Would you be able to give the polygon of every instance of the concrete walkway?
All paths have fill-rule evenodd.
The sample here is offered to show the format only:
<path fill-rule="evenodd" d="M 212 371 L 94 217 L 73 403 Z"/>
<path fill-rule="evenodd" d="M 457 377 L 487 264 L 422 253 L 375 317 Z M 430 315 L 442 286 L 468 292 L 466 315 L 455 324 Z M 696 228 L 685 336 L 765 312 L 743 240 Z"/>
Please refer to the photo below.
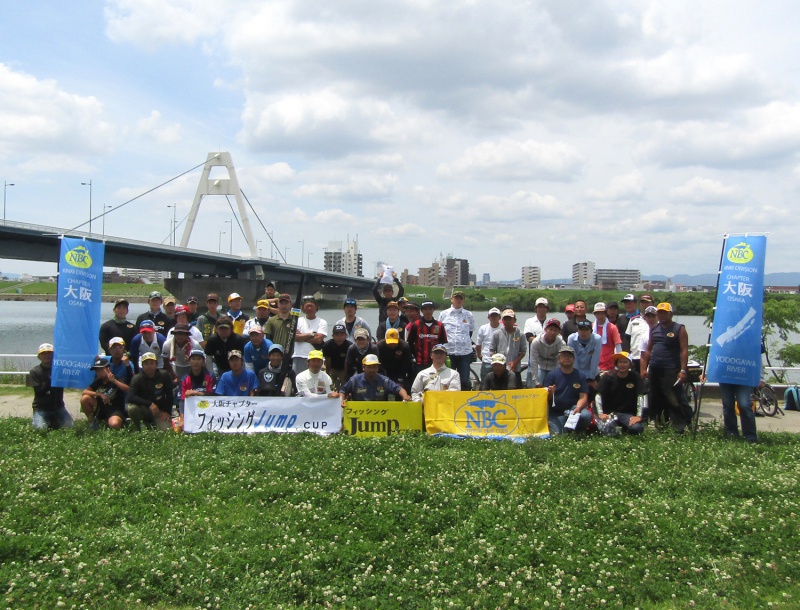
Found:
<path fill-rule="evenodd" d="M 20 393 L 12 395 L 0 395 L 0 417 L 19 417 L 30 418 L 32 414 L 32 391 L 20 387 Z M 757 417 L 756 424 L 759 431 L 800 433 L 800 411 L 786 411 L 783 416 L 779 414 L 774 417 Z M 716 420 L 721 426 L 722 420 L 722 405 L 718 399 L 709 399 L 702 402 L 700 413 L 700 423 L 710 423 Z M 78 421 L 85 418 L 80 412 L 79 403 L 80 391 L 68 390 L 65 394 L 65 401 L 68 411 Z"/>

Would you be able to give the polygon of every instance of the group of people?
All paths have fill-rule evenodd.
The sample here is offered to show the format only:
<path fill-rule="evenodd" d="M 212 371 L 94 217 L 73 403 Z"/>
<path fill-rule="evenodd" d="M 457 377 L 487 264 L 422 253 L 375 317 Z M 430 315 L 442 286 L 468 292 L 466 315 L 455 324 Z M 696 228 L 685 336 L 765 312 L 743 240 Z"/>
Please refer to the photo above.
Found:
<path fill-rule="evenodd" d="M 684 326 L 674 321 L 670 303 L 655 304 L 651 295 L 626 294 L 621 303 L 594 303 L 590 321 L 586 301 L 578 300 L 566 307 L 567 322 L 550 317 L 547 298 L 536 299 L 535 314 L 520 327 L 512 308 L 489 310 L 488 321 L 477 329 L 473 314 L 464 307 L 464 293 L 455 289 L 450 299 L 451 306 L 436 315 L 433 301 L 409 302 L 396 275 L 389 284 L 377 278 L 372 291 L 379 308 L 379 323 L 375 333 L 359 314 L 356 300 L 345 299 L 342 317 L 331 326 L 317 315 L 319 307 L 313 295 L 302 298 L 302 317 L 293 317 L 291 295 L 278 293 L 270 281 L 251 318 L 242 308 L 242 296 L 234 292 L 227 297 L 228 311 L 220 311 L 218 294 L 207 294 L 205 312 L 199 313 L 197 299 L 190 296 L 182 306 L 154 291 L 148 296 L 149 309 L 134 321 L 127 320 L 129 302 L 121 298 L 114 303 L 114 318 L 101 325 L 99 339 L 103 353 L 94 361 L 95 379 L 80 397 L 81 409 L 91 423 L 105 422 L 111 428 L 122 428 L 127 415 L 137 429 L 143 424 L 166 428 L 171 426 L 173 407 L 181 411 L 185 397 L 199 395 L 340 397 L 344 400 L 422 400 L 426 391 L 476 390 L 470 377 L 472 360 L 480 361 L 480 390 L 547 388 L 549 400 L 548 420 L 551 434 L 588 429 L 593 424 L 640 434 L 649 419 L 659 424 L 668 421 L 680 433 L 691 420 L 692 410 L 679 385 L 687 379 L 688 337 Z M 34 389 L 34 426 L 63 427 L 73 423 L 63 404 L 63 390 L 49 386 L 53 346 L 44 343 L 39 350 L 40 364 L 31 371 L 30 382 Z M 752 435 L 749 425 L 743 418 L 744 436 Z"/>

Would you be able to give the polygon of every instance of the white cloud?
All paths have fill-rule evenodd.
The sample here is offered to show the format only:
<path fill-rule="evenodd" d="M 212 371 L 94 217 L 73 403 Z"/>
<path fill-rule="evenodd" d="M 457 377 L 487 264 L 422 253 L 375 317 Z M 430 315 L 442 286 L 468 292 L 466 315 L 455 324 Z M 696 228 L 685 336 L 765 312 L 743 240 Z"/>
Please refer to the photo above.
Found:
<path fill-rule="evenodd" d="M 106 22 L 106 34 L 112 41 L 132 43 L 146 50 L 151 50 L 153 46 L 184 44 L 191 44 L 201 38 L 212 36 L 222 29 L 228 22 L 224 17 L 236 8 L 237 3 L 221 0 L 172 0 L 165 2 L 158 0 L 108 0 L 104 10 Z M 244 2 L 238 5 L 243 8 Z"/>
<path fill-rule="evenodd" d="M 293 182 L 296 176 L 296 172 L 291 165 L 285 162 L 279 162 L 264 166 L 258 166 L 249 170 L 249 172 L 256 177 L 271 183 L 288 183 Z"/>
<path fill-rule="evenodd" d="M 640 171 L 636 170 L 627 174 L 612 178 L 607 188 L 602 190 L 591 189 L 587 191 L 587 196 L 593 199 L 598 200 L 617 202 L 618 201 L 629 201 L 633 199 L 640 199 L 644 191 L 644 177 Z"/>
<path fill-rule="evenodd" d="M 387 236 L 391 237 L 396 236 L 405 236 L 409 235 L 422 236 L 426 235 L 427 231 L 422 227 L 417 224 L 411 223 L 403 223 L 398 225 L 384 226 L 377 228 L 374 232 L 375 235 L 380 236 Z"/>
<path fill-rule="evenodd" d="M 0 156 L 41 155 L 51 159 L 58 155 L 104 155 L 113 149 L 114 128 L 104 118 L 104 107 L 94 96 L 80 96 L 64 91 L 55 80 L 41 80 L 29 74 L 13 70 L 0 62 L 0 123 L 4 126 L 0 133 Z M 70 162 L 67 169 L 71 170 L 76 165 Z"/>
<path fill-rule="evenodd" d="M 390 196 L 398 182 L 397 175 L 388 174 L 383 176 L 367 175 L 348 176 L 343 183 L 318 183 L 306 184 L 296 189 L 292 194 L 297 197 L 312 198 L 345 199 L 366 199 L 384 198 Z"/>
<path fill-rule="evenodd" d="M 741 197 L 741 191 L 739 187 L 733 186 L 728 186 L 718 181 L 696 176 L 682 185 L 674 188 L 669 191 L 670 196 L 674 199 L 689 202 L 695 204 L 706 204 L 725 203 L 737 200 Z"/>
<path fill-rule="evenodd" d="M 581 154 L 571 146 L 562 142 L 546 143 L 530 140 L 522 142 L 507 139 L 494 142 L 483 142 L 466 150 L 462 156 L 451 164 L 441 164 L 437 170 L 437 176 L 446 179 L 498 180 L 522 180 L 541 179 L 567 181 L 573 180 L 580 172 L 585 161 Z"/>
<path fill-rule="evenodd" d="M 181 125 L 177 123 L 165 125 L 161 119 L 161 113 L 155 110 L 153 110 L 148 117 L 141 119 L 137 122 L 136 129 L 138 136 L 147 140 L 151 140 L 159 144 L 172 144 L 181 140 Z"/>

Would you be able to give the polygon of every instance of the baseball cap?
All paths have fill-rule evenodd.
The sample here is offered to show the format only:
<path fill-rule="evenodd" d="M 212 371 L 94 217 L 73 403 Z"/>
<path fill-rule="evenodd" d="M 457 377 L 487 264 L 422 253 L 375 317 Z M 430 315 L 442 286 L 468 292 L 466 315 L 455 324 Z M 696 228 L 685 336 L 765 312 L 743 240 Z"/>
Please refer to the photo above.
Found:
<path fill-rule="evenodd" d="M 387 330 L 385 336 L 385 340 L 387 344 L 397 344 L 399 341 L 399 333 L 397 329 L 392 328 Z"/>
<path fill-rule="evenodd" d="M 190 328 L 188 324 L 177 324 L 172 330 L 173 334 L 190 334 Z"/>
<path fill-rule="evenodd" d="M 545 297 L 541 297 L 535 300 L 535 307 L 541 305 L 548 306 L 549 304 L 548 300 Z"/>
<path fill-rule="evenodd" d="M 345 325 L 339 324 L 335 324 L 332 329 L 332 334 L 335 334 L 339 332 L 347 333 L 347 330 Z"/>
<path fill-rule="evenodd" d="M 671 304 L 666 302 L 662 302 L 657 305 L 656 309 L 659 311 L 666 311 L 671 313 L 673 310 Z"/>
<path fill-rule="evenodd" d="M 206 302 L 211 301 L 213 301 L 218 302 L 219 300 L 218 295 L 215 293 L 209 293 L 206 298 Z"/>
<path fill-rule="evenodd" d="M 513 309 L 505 309 L 502 313 L 502 318 L 510 317 L 511 318 L 516 319 L 515 313 Z"/>
<path fill-rule="evenodd" d="M 435 306 L 433 302 L 431 301 L 423 301 L 421 304 L 421 308 L 425 308 L 427 307 L 434 308 Z"/>
<path fill-rule="evenodd" d="M 155 353 L 151 352 L 147 352 L 141 356 L 141 362 L 143 363 L 146 361 L 151 360 L 155 361 L 159 360 Z"/>
<path fill-rule="evenodd" d="M 228 298 L 228 302 L 230 302 L 237 299 L 242 299 L 242 298 L 238 293 L 234 292 L 235 293 L 231 293 Z"/>
<path fill-rule="evenodd" d="M 46 343 L 44 343 L 39 346 L 37 354 L 38 355 L 45 352 L 53 352 L 54 348 L 52 344 Z"/>
<path fill-rule="evenodd" d="M 157 291 L 152 291 L 149 295 L 148 300 L 151 300 L 157 298 L 161 299 L 162 297 L 161 293 Z"/>
<path fill-rule="evenodd" d="M 612 357 L 613 361 L 615 362 L 623 358 L 630 360 L 631 360 L 629 353 L 625 351 L 620 351 L 622 352 L 615 353 Z"/>
<path fill-rule="evenodd" d="M 623 302 L 635 302 L 636 298 L 634 294 L 630 293 L 625 295 L 622 299 Z"/>
<path fill-rule="evenodd" d="M 445 345 L 443 344 L 437 344 L 431 349 L 431 353 L 438 351 L 441 352 L 447 353 L 447 349 Z"/>
<path fill-rule="evenodd" d="M 357 308 L 357 300 L 352 298 L 346 298 L 343 304 L 343 307 L 349 306 L 353 306 Z"/>
<path fill-rule="evenodd" d="M 108 342 L 109 347 L 111 347 L 115 345 L 120 345 L 124 346 L 125 342 L 123 338 L 119 337 L 114 337 Z"/>
<path fill-rule="evenodd" d="M 642 294 L 639 299 L 641 301 L 654 303 L 654 299 L 651 295 L 647 294 Z"/>
<path fill-rule="evenodd" d="M 584 329 L 591 329 L 592 327 L 592 323 L 587 320 L 582 320 L 577 323 L 577 327 L 579 330 Z"/>
<path fill-rule="evenodd" d="M 617 309 L 619 308 L 619 304 L 615 301 L 610 301 L 612 302 L 607 303 L 606 308 L 608 309 L 615 308 L 613 309 Z"/>
<path fill-rule="evenodd" d="M 420 305 L 414 302 L 408 301 L 406 304 L 406 309 L 413 309 L 419 311 L 420 309 Z"/>
<path fill-rule="evenodd" d="M 193 303 L 197 304 L 198 302 L 197 297 L 195 296 L 189 296 L 186 300 L 185 302 L 186 304 Z"/>
<path fill-rule="evenodd" d="M 317 359 L 324 360 L 324 356 L 322 351 L 320 350 L 313 350 L 309 352 L 308 357 L 309 360 L 313 359 Z"/>
<path fill-rule="evenodd" d="M 302 298 L 302 303 L 311 302 L 317 303 L 316 302 L 316 298 L 312 295 L 304 295 Z"/>
<path fill-rule="evenodd" d="M 501 312 L 499 308 L 495 307 L 494 307 L 489 310 L 488 315 L 487 317 L 492 315 L 493 314 L 501 315 Z"/>
<path fill-rule="evenodd" d="M 127 299 L 123 298 L 118 298 L 114 303 L 114 308 L 115 308 L 120 305 L 122 305 L 129 306 L 129 302 Z"/>
<path fill-rule="evenodd" d="M 263 329 L 260 324 L 255 323 L 257 324 L 252 325 L 248 332 L 248 335 L 257 334 L 264 334 Z"/>
<path fill-rule="evenodd" d="M 264 299 L 257 301 L 256 308 L 269 308 L 269 301 L 265 299 Z"/>
<path fill-rule="evenodd" d="M 364 328 L 358 328 L 353 332 L 354 339 L 357 339 L 361 337 L 368 339 L 369 339 L 369 332 Z"/>
<path fill-rule="evenodd" d="M 278 344 L 273 344 L 269 349 L 269 354 L 270 354 L 275 351 L 282 353 L 284 352 L 282 345 Z"/>
<path fill-rule="evenodd" d="M 233 357 L 243 358 L 242 353 L 240 350 L 232 350 L 228 352 L 228 359 L 235 358 Z"/>
<path fill-rule="evenodd" d="M 574 304 L 568 304 L 565 308 L 565 312 L 574 312 Z"/>
<path fill-rule="evenodd" d="M 221 316 L 217 319 L 216 326 L 217 328 L 226 326 L 228 327 L 232 327 L 233 323 L 232 319 L 230 317 L 226 316 Z"/>
<path fill-rule="evenodd" d="M 150 331 L 151 332 L 155 332 L 155 327 L 154 323 L 150 320 L 145 320 L 140 323 L 140 332 Z"/>
<path fill-rule="evenodd" d="M 108 367 L 110 363 L 108 359 L 102 356 L 97 356 L 94 360 L 93 364 L 91 368 L 94 369 L 98 369 Z"/>
<path fill-rule="evenodd" d="M 606 307 L 605 303 L 601 302 L 598 302 L 594 305 L 593 312 L 604 312 L 606 311 Z"/>
<path fill-rule="evenodd" d="M 271 287 L 276 288 L 275 282 L 273 281 L 268 281 L 265 286 L 265 288 L 267 287 Z"/>
<path fill-rule="evenodd" d="M 545 324 L 545 328 L 552 326 L 555 326 L 560 329 L 561 325 L 560 321 L 556 318 L 550 318 Z"/>
<path fill-rule="evenodd" d="M 281 293 L 279 296 L 279 301 L 287 301 L 291 302 L 292 301 L 291 296 L 287 293 Z"/>
<path fill-rule="evenodd" d="M 491 364 L 501 364 L 505 365 L 507 361 L 505 356 L 503 354 L 497 353 L 491 357 Z"/>
<path fill-rule="evenodd" d="M 569 346 L 565 345 L 560 348 L 558 354 L 567 353 L 574 356 L 575 353 L 573 348 Z"/>
<path fill-rule="evenodd" d="M 199 356 L 203 358 L 205 360 L 206 356 L 205 352 L 201 349 L 192 349 L 190 353 L 190 358 L 195 356 Z"/>
<path fill-rule="evenodd" d="M 398 304 L 402 307 L 406 305 L 408 303 L 408 299 L 405 297 L 401 297 L 397 299 Z"/>
<path fill-rule="evenodd" d="M 387 303 L 386 308 L 387 309 L 391 307 L 398 308 L 399 310 L 399 306 L 398 302 L 394 301 L 391 301 Z"/>
<path fill-rule="evenodd" d="M 644 313 L 645 315 L 650 314 L 656 315 L 657 311 L 656 307 L 652 306 L 649 306 L 645 308 Z"/>
<path fill-rule="evenodd" d="M 457 290 L 452 293 L 452 297 L 459 297 L 464 298 L 465 295 L 464 295 L 463 291 L 459 290 Z"/>
<path fill-rule="evenodd" d="M 187 314 L 187 309 L 182 305 L 177 305 L 173 313 L 177 316 L 179 314 Z"/>
<path fill-rule="evenodd" d="M 362 363 L 364 365 L 379 365 L 380 363 L 377 355 L 373 354 L 368 354 L 363 358 Z"/>
<path fill-rule="evenodd" d="M 163 302 L 165 305 L 169 304 L 173 304 L 177 303 L 177 300 L 172 296 L 166 296 L 168 297 L 164 297 Z"/>

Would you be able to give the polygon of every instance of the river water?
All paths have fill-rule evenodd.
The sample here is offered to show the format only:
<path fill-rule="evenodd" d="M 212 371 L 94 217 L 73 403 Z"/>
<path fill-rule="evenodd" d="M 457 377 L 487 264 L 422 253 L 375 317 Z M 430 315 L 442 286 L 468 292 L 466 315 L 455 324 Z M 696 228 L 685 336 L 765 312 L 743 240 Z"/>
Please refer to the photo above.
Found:
<path fill-rule="evenodd" d="M 0 301 L 0 370 L 12 370 L 2 359 L 2 354 L 35 354 L 39 345 L 45 342 L 53 342 L 53 331 L 56 309 L 56 302 L 42 302 Z M 704 324 L 704 316 L 675 316 L 675 320 L 686 326 L 690 344 L 700 345 L 707 343 L 709 330 Z M 374 335 L 378 325 L 378 308 L 361 308 L 357 313 L 370 324 Z M 343 316 L 342 310 L 336 309 L 322 309 L 318 314 L 331 326 Z M 5 359 L 14 361 L 12 369 L 29 369 L 37 363 L 34 357 L 30 359 Z M 133 320 L 147 309 L 147 303 L 131 303 L 128 319 Z M 105 321 L 113 317 L 113 303 L 103 303 L 101 320 Z M 477 328 L 488 321 L 486 312 L 474 312 Z M 518 323 L 522 326 L 527 319 L 533 316 L 534 312 L 517 312 Z M 563 313 L 550 314 L 563 321 L 567 318 Z"/>

